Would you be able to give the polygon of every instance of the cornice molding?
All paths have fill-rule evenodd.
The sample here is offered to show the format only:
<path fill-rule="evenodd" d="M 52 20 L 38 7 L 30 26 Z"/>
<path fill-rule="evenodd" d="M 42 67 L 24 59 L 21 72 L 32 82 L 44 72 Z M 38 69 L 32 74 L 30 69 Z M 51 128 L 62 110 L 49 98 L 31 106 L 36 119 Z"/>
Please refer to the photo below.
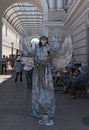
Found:
<path fill-rule="evenodd" d="M 61 21 L 56 22 L 58 21 L 51 21 L 49 22 L 43 22 L 43 26 L 44 24 L 46 28 L 47 27 L 54 26 L 52 27 L 57 26 L 64 26 L 64 23 Z"/>
<path fill-rule="evenodd" d="M 80 0 L 80 1 L 74 10 L 72 7 L 72 9 L 69 9 L 74 11 L 71 11 L 71 14 L 68 14 L 68 15 L 65 20 L 64 23 L 65 28 L 67 28 L 71 26 L 76 20 L 76 19 L 80 17 L 83 13 L 84 12 L 89 8 L 89 0 Z"/>

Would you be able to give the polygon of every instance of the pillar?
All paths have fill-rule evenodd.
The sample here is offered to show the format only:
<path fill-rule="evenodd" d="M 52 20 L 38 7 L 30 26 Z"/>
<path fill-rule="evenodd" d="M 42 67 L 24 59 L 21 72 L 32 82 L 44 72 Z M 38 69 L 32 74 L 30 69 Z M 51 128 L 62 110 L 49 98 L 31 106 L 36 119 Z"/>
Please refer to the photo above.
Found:
<path fill-rule="evenodd" d="M 13 58 L 13 47 L 14 43 L 12 41 L 11 46 L 11 54 Z"/>
<path fill-rule="evenodd" d="M 45 25 L 43 25 L 42 28 L 42 34 L 40 35 L 47 36 L 48 36 L 48 27 Z"/>
<path fill-rule="evenodd" d="M 48 22 L 48 14 L 49 13 L 45 12 L 43 14 L 43 20 L 42 31 L 42 35 L 48 36 L 48 27 L 46 25 Z"/>
<path fill-rule="evenodd" d="M 57 0 L 57 10 L 63 9 L 63 0 Z"/>
<path fill-rule="evenodd" d="M 54 10 L 54 0 L 49 0 L 49 8 L 50 10 Z"/>
<path fill-rule="evenodd" d="M 2 27 L 3 23 L 1 19 L 0 21 L 0 60 L 2 57 Z"/>
<path fill-rule="evenodd" d="M 71 6 L 70 5 L 72 4 L 73 0 L 67 0 L 67 5 Z"/>

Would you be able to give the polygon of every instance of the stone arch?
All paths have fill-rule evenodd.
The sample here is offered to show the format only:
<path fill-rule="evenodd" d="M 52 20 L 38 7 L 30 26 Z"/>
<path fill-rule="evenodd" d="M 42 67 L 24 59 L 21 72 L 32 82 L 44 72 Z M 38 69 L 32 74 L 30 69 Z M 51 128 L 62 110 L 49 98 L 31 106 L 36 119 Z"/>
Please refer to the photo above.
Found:
<path fill-rule="evenodd" d="M 33 35 L 35 36 L 31 36 L 30 39 L 30 41 L 35 38 L 39 39 L 41 37 L 37 36 Z"/>
<path fill-rule="evenodd" d="M 30 2 L 40 9 L 42 12 L 46 12 L 47 13 L 48 12 L 48 8 L 46 0 L 20 0 L 20 2 L 25 2 Z M 0 17 L 1 19 L 3 15 L 7 8 L 14 4 L 19 2 L 18 0 L 10 0 L 4 1 L 6 0 L 1 0 L 0 9 Z M 2 2 L 3 1 L 5 2 Z"/>
<path fill-rule="evenodd" d="M 29 2 L 36 6 L 42 13 L 43 19 L 43 24 L 45 20 L 45 23 L 47 21 L 48 23 L 48 5 L 46 0 L 20 0 L 20 2 L 25 2 L 29 3 Z M 11 6 L 16 3 L 18 3 L 18 0 L 14 0 L 8 1 L 10 0 L 5 1 L 6 0 L 0 0 L 5 2 L 4 3 L 3 5 L 3 2 L 1 2 L 0 7 L 0 22 L 2 22 L 3 15 L 6 10 Z M 43 34 L 45 34 L 46 30 L 48 35 L 48 31 L 47 27 L 44 26 L 44 24 L 42 25 L 43 31 L 42 30 Z"/>
<path fill-rule="evenodd" d="M 1 0 L 0 3 L 1 3 L 0 6 L 0 59 L 2 56 L 2 21 L 3 15 L 6 10 L 7 9 L 12 5 L 19 2 L 18 0 L 6 0 L 8 1 L 4 0 Z M 20 2 L 30 2 L 40 9 L 42 11 L 43 15 L 43 21 L 46 20 L 47 22 L 48 18 L 48 9 L 46 0 L 20 0 Z"/>

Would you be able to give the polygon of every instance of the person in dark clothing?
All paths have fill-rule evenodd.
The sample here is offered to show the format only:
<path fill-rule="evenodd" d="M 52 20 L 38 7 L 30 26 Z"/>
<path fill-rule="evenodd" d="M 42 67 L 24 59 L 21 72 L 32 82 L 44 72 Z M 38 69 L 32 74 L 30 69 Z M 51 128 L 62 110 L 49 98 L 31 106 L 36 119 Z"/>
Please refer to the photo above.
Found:
<path fill-rule="evenodd" d="M 24 67 L 26 80 L 27 88 L 31 88 L 32 90 L 32 79 L 33 67 L 30 66 L 25 64 L 25 66 Z"/>
<path fill-rule="evenodd" d="M 2 70 L 2 74 L 3 74 L 5 69 L 5 73 L 6 75 L 7 71 L 6 67 L 7 69 L 6 65 L 7 61 L 5 57 L 5 55 L 3 55 L 2 62 L 1 61 Z"/>
<path fill-rule="evenodd" d="M 23 65 L 21 60 L 19 56 L 16 60 L 15 67 L 16 74 L 15 81 L 16 83 L 18 79 L 18 77 L 20 74 L 20 81 L 22 81 L 22 75 Z"/>
<path fill-rule="evenodd" d="M 70 86 L 70 90 L 71 96 L 68 98 L 72 99 L 76 98 L 76 90 L 83 89 L 86 85 L 86 81 L 84 75 L 79 71 L 81 70 L 76 69 L 73 76 L 73 79 Z"/>

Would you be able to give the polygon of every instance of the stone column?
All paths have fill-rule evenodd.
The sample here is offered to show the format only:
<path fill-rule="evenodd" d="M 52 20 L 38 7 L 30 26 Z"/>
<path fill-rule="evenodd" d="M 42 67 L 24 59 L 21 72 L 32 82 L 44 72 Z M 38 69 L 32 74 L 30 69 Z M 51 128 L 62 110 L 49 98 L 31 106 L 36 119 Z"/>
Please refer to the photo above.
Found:
<path fill-rule="evenodd" d="M 14 43 L 12 41 L 11 46 L 11 54 L 13 58 L 13 47 Z"/>
<path fill-rule="evenodd" d="M 0 21 L 0 60 L 2 57 L 2 27 L 3 23 L 1 19 Z"/>
<path fill-rule="evenodd" d="M 71 6 L 70 5 L 72 4 L 73 0 L 67 0 L 67 5 Z"/>
<path fill-rule="evenodd" d="M 57 0 L 57 10 L 63 9 L 63 0 Z"/>
<path fill-rule="evenodd" d="M 69 9 L 72 4 L 73 0 L 67 0 L 66 7 L 67 5 L 67 9 Z"/>
<path fill-rule="evenodd" d="M 48 22 L 48 14 L 49 13 L 45 12 L 43 14 L 43 20 L 42 31 L 42 35 L 48 36 L 48 27 L 46 25 Z"/>
<path fill-rule="evenodd" d="M 48 36 L 48 27 L 45 26 L 47 25 L 43 25 L 42 28 L 43 32 L 42 30 L 42 35 L 44 36 Z"/>
<path fill-rule="evenodd" d="M 54 10 L 54 0 L 49 0 L 49 8 L 50 10 Z"/>

